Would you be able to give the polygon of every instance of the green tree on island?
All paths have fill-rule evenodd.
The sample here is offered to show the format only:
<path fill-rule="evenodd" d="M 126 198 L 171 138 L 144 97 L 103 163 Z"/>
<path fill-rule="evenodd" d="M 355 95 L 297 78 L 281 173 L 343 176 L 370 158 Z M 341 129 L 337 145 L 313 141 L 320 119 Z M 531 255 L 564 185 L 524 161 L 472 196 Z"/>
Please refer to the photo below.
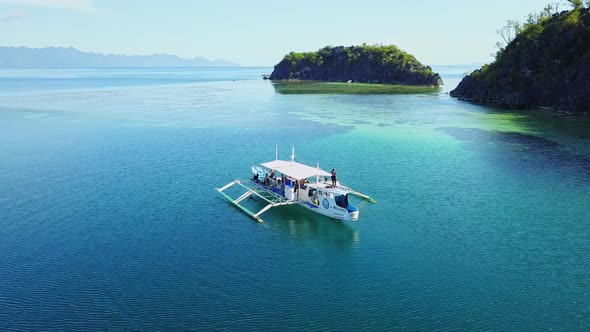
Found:
<path fill-rule="evenodd" d="M 590 73 L 590 8 L 590 0 L 568 0 L 571 10 L 559 12 L 558 5 L 547 5 L 541 12 L 529 14 L 523 23 L 510 19 L 506 26 L 497 31 L 503 42 L 498 43 L 494 61 L 476 70 L 462 80 L 458 86 L 451 92 L 452 96 L 467 100 L 496 103 L 510 107 L 540 107 L 554 109 L 569 113 L 585 113 L 590 109 L 590 86 L 586 83 Z"/>
<path fill-rule="evenodd" d="M 414 56 L 403 51 L 394 45 L 364 45 L 347 47 L 341 46 L 333 47 L 327 46 L 315 52 L 289 52 L 275 67 L 269 79 L 276 80 L 309 80 L 316 81 L 378 83 L 405 85 L 441 85 L 442 81 L 439 75 L 433 72 L 431 67 L 422 65 Z"/>

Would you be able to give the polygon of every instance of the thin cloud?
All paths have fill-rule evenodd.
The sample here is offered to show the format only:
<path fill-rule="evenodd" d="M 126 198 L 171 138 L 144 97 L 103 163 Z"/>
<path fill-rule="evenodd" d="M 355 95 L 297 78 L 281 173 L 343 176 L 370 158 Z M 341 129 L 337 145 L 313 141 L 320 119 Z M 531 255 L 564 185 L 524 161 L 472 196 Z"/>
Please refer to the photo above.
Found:
<path fill-rule="evenodd" d="M 1 16 L 0 18 L 0 22 L 6 22 L 24 17 L 25 16 L 26 16 L 25 12 L 21 10 L 16 10 L 14 11 L 13 11 Z"/>
<path fill-rule="evenodd" d="M 0 3 L 13 4 L 24 6 L 32 6 L 55 7 L 59 7 L 63 8 L 80 10 L 89 11 L 96 10 L 91 0 L 0 0 Z"/>

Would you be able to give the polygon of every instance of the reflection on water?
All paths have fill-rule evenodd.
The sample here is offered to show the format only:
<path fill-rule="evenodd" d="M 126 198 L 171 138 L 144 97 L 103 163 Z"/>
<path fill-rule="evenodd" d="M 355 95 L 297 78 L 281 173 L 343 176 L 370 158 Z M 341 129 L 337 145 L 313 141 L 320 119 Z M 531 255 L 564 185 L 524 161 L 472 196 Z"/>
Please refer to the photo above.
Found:
<path fill-rule="evenodd" d="M 305 243 L 313 242 L 315 244 L 320 244 L 345 248 L 353 245 L 359 241 L 358 231 L 354 227 L 355 222 L 346 222 L 326 217 L 312 212 L 302 207 L 294 205 L 275 208 L 267 212 L 267 224 L 271 229 L 289 234 L 290 237 L 300 240 Z"/>
<path fill-rule="evenodd" d="M 310 211 L 305 208 L 298 205 L 289 205 L 272 208 L 262 215 L 264 222 L 262 226 L 276 231 L 306 244 L 333 247 L 349 247 L 359 241 L 358 231 L 355 228 L 356 222 L 347 222 L 326 217 Z M 260 211 L 267 203 L 255 197 L 250 197 L 240 203 L 251 211 Z M 245 190 L 232 190 L 235 188 L 230 188 L 225 191 L 232 197 L 238 197 Z M 255 222 L 244 215 L 241 221 L 246 222 Z M 236 208 L 228 203 L 227 208 Z M 226 208 L 226 204 L 224 204 L 222 209 Z"/>
<path fill-rule="evenodd" d="M 462 141 L 475 142 L 482 144 L 489 143 L 512 144 L 517 144 L 527 148 L 539 150 L 555 149 L 559 147 L 559 143 L 541 137 L 515 132 L 506 132 L 495 130 L 485 130 L 474 128 L 446 127 L 441 127 L 440 130 Z"/>
<path fill-rule="evenodd" d="M 501 157 L 495 159 L 508 158 L 512 155 L 516 155 L 524 162 L 535 163 L 539 166 L 544 168 L 551 167 L 567 167 L 582 170 L 586 175 L 590 175 L 590 157 L 572 153 L 571 150 L 562 150 L 560 143 L 541 137 L 533 135 L 515 132 L 506 132 L 495 130 L 484 130 L 473 128 L 442 127 L 438 129 L 455 138 L 467 143 L 471 149 L 479 151 L 486 151 L 487 156 L 496 156 Z"/>
<path fill-rule="evenodd" d="M 287 234 L 289 237 L 310 245 L 318 245 L 332 247 L 349 247 L 359 240 L 358 232 L 355 228 L 358 222 L 347 222 L 330 218 L 313 212 L 296 204 L 271 208 L 265 212 L 261 216 L 264 221 L 262 227 L 272 229 L 280 233 Z M 239 203 L 255 213 L 265 207 L 268 203 L 253 195 L 245 199 Z M 236 185 L 226 189 L 224 192 L 234 198 L 240 197 L 245 191 L 243 187 Z M 240 211 L 227 201 L 219 199 L 221 209 L 233 209 Z M 359 204 L 355 204 L 361 212 L 361 223 L 363 218 L 362 213 L 367 201 L 363 201 Z M 241 221 L 246 222 L 255 222 L 245 215 L 240 215 Z M 301 156 L 305 156 L 303 151 Z"/>

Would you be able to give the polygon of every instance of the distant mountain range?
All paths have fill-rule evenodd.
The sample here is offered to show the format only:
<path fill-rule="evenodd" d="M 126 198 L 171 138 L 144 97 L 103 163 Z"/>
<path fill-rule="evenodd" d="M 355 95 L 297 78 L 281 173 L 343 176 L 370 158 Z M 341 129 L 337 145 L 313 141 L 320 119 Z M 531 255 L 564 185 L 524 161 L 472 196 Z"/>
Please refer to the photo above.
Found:
<path fill-rule="evenodd" d="M 78 50 L 74 48 L 53 47 L 39 48 L 17 47 L 0 47 L 0 67 L 9 68 L 38 67 L 222 67 L 239 66 L 239 64 L 224 60 L 216 60 L 212 61 L 199 57 L 189 59 L 167 54 L 139 55 L 121 55 L 84 52 Z"/>

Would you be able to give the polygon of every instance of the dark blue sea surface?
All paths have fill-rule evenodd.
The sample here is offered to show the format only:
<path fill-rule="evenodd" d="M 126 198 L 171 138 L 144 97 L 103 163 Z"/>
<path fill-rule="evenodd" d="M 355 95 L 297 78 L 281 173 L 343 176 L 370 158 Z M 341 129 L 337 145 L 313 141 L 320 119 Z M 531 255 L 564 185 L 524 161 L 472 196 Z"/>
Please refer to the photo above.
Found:
<path fill-rule="evenodd" d="M 510 111 L 458 101 L 446 95 L 472 67 L 439 67 L 446 86 L 439 94 L 409 95 L 281 95 L 259 77 L 271 68 L 196 69 L 192 68 L 36 69 L 0 70 L 0 330 L 359 330 L 590 330 L 590 122 L 536 111 Z M 272 209 L 263 215 L 265 223 L 256 223 L 229 204 L 214 190 L 235 179 L 249 177 L 252 164 L 274 159 L 276 143 L 284 160 L 295 146 L 296 160 L 328 169 L 336 168 L 341 181 L 378 199 L 377 205 L 355 200 L 361 219 L 356 222 L 337 221 L 291 206 Z M 248 201 L 251 206 L 264 207 L 261 202 Z"/>

